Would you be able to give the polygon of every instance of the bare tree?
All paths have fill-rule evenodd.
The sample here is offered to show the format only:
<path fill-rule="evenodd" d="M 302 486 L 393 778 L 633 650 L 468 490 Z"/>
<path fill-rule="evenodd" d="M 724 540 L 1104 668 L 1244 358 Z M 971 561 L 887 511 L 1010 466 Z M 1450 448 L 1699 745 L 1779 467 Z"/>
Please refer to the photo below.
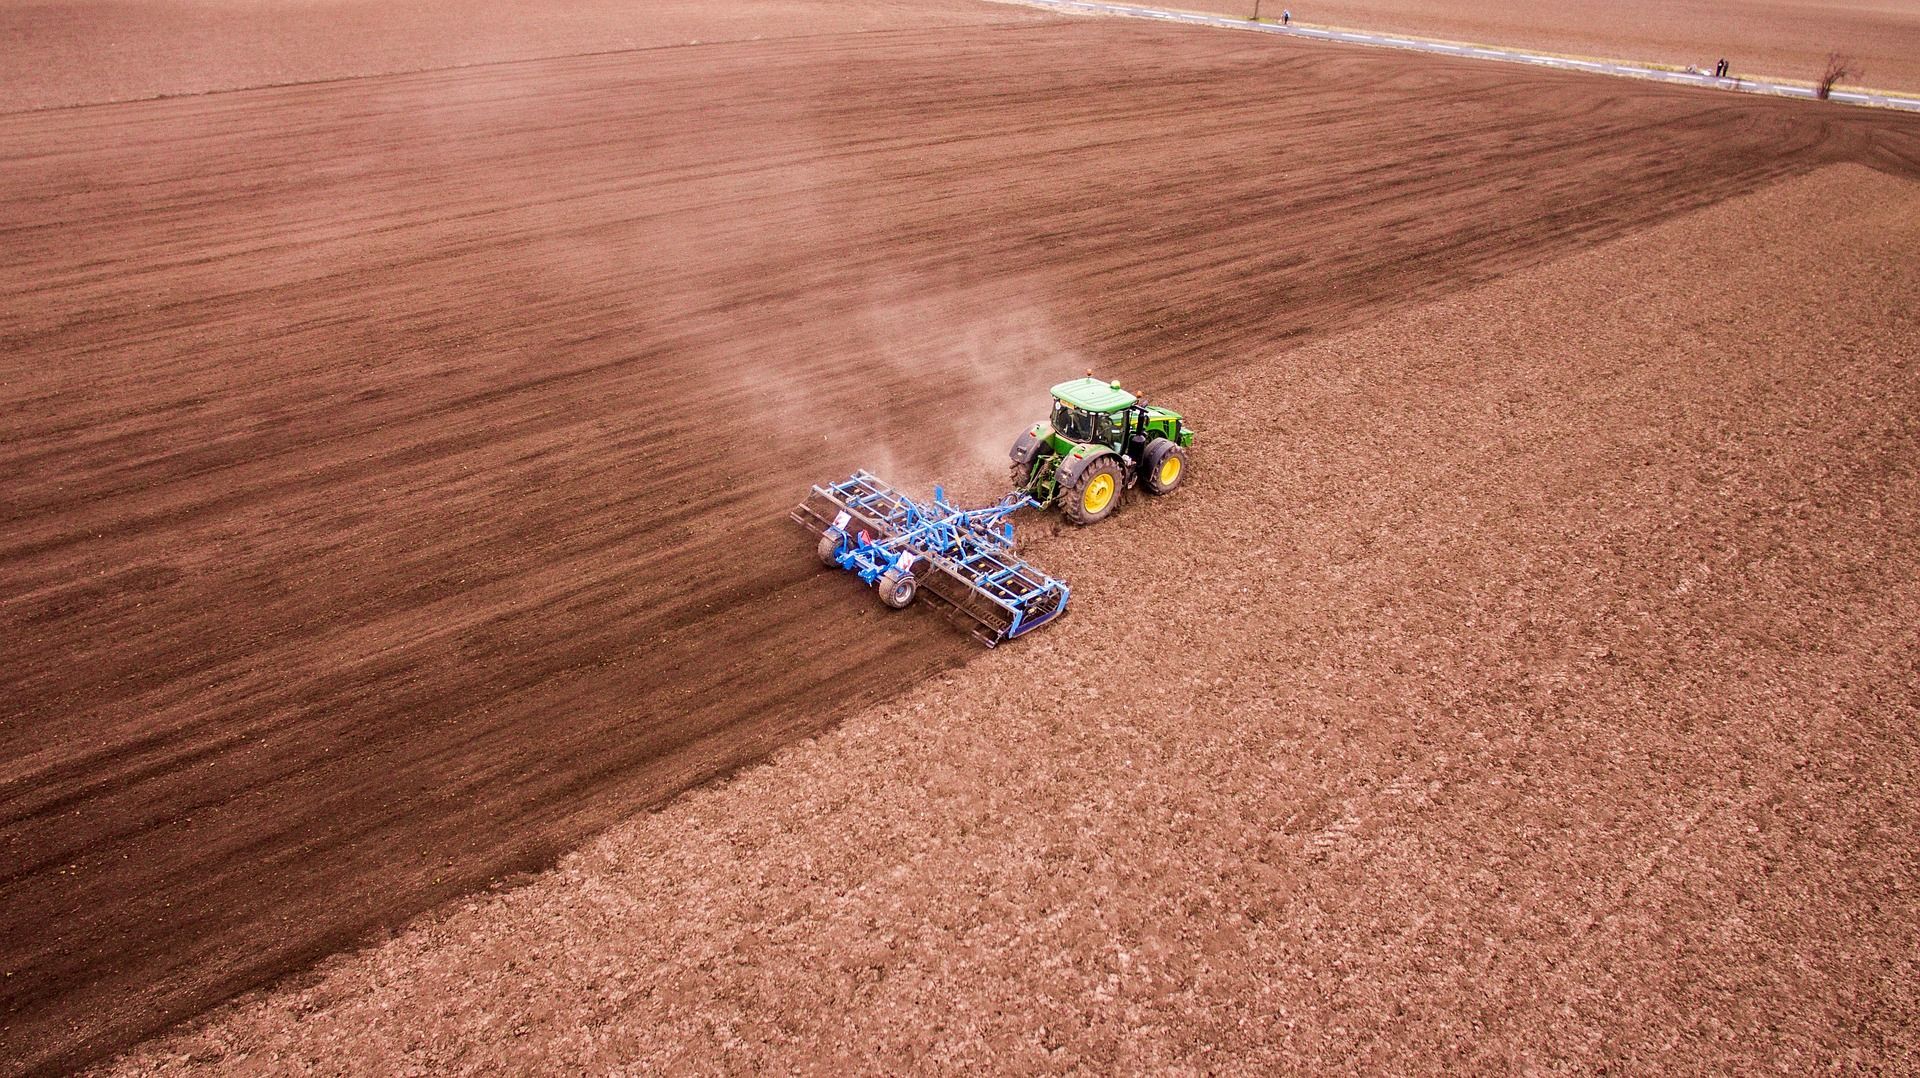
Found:
<path fill-rule="evenodd" d="M 1829 52 L 1823 73 L 1818 83 L 1817 95 L 1820 100 L 1828 100 L 1834 86 L 1840 79 L 1860 74 L 1852 66 L 1852 61 L 1847 57 L 1837 52 Z"/>

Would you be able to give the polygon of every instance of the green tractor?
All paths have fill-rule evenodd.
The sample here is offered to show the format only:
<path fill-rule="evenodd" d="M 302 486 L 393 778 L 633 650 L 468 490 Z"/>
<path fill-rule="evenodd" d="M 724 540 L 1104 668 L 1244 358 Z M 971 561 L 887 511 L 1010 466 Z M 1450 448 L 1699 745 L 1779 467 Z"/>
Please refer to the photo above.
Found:
<path fill-rule="evenodd" d="M 1138 483 L 1153 495 L 1167 494 L 1178 488 L 1185 478 L 1187 449 L 1195 438 L 1178 413 L 1145 404 L 1115 382 L 1103 382 L 1090 376 L 1052 386 L 1053 410 L 1050 420 L 1037 423 L 1017 440 L 1011 451 L 1013 484 L 1044 506 L 1057 504 L 1075 524 L 1090 525 L 1106 518 L 1118 505 L 1120 490 Z"/>

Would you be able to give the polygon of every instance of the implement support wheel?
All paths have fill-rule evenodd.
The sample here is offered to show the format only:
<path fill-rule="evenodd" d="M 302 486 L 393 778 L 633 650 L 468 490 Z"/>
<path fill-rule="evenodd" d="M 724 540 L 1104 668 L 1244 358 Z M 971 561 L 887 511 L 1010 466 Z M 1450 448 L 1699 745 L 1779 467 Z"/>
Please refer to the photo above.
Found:
<path fill-rule="evenodd" d="M 1141 477 L 1142 484 L 1149 493 L 1161 495 L 1170 493 L 1184 481 L 1186 470 L 1186 450 L 1170 440 L 1163 438 L 1154 438 L 1146 447 L 1143 454 Z"/>
<path fill-rule="evenodd" d="M 1065 493 L 1063 508 L 1066 516 L 1076 524 L 1084 526 L 1099 522 L 1111 514 L 1118 504 L 1122 477 L 1119 461 L 1111 456 L 1103 456 L 1087 467 L 1072 486 Z"/>
<path fill-rule="evenodd" d="M 835 568 L 839 566 L 837 555 L 843 537 L 835 531 L 831 530 L 823 534 L 816 550 L 821 561 L 825 566 Z"/>
<path fill-rule="evenodd" d="M 883 573 L 876 585 L 880 599 L 887 606 L 894 609 L 901 609 L 911 604 L 917 593 L 917 580 L 911 572 L 904 572 L 896 568 Z"/>

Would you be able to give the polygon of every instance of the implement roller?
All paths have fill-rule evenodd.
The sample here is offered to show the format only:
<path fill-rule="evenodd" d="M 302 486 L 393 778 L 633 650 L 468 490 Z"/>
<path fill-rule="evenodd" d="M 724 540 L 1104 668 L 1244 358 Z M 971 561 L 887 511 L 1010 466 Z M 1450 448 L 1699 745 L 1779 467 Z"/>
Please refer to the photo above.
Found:
<path fill-rule="evenodd" d="M 820 537 L 817 549 L 822 563 L 854 573 L 877 591 L 882 603 L 896 609 L 909 606 L 922 591 L 940 601 L 941 607 L 969 627 L 974 636 L 990 647 L 1043 626 L 1066 611 L 1070 588 L 1015 556 L 1011 515 L 1023 508 L 1040 508 L 1040 503 L 1022 491 L 1010 494 L 995 504 L 979 509 L 962 509 L 949 504 L 938 486 L 930 503 L 916 502 L 863 470 L 845 480 L 815 487 L 790 516 Z"/>

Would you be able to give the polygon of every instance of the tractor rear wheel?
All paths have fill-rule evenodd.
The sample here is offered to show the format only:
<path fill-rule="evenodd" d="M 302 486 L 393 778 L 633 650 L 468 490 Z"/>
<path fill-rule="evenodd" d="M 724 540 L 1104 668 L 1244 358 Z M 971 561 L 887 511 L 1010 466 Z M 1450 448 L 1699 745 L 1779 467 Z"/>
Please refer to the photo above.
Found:
<path fill-rule="evenodd" d="M 891 569 L 882 574 L 876 585 L 880 599 L 887 606 L 894 609 L 901 609 L 911 604 L 917 593 L 917 580 L 911 572 L 904 572 L 898 569 Z"/>
<path fill-rule="evenodd" d="M 1118 505 L 1122 476 L 1118 460 L 1112 456 L 1101 456 L 1088 466 L 1065 492 L 1063 508 L 1066 516 L 1076 524 L 1084 526 L 1095 524 L 1109 516 Z"/>
<path fill-rule="evenodd" d="M 1169 439 L 1155 437 L 1146 447 L 1143 454 L 1142 483 L 1150 494 L 1161 495 L 1170 493 L 1184 481 L 1186 470 L 1186 452 L 1184 448 Z"/>

